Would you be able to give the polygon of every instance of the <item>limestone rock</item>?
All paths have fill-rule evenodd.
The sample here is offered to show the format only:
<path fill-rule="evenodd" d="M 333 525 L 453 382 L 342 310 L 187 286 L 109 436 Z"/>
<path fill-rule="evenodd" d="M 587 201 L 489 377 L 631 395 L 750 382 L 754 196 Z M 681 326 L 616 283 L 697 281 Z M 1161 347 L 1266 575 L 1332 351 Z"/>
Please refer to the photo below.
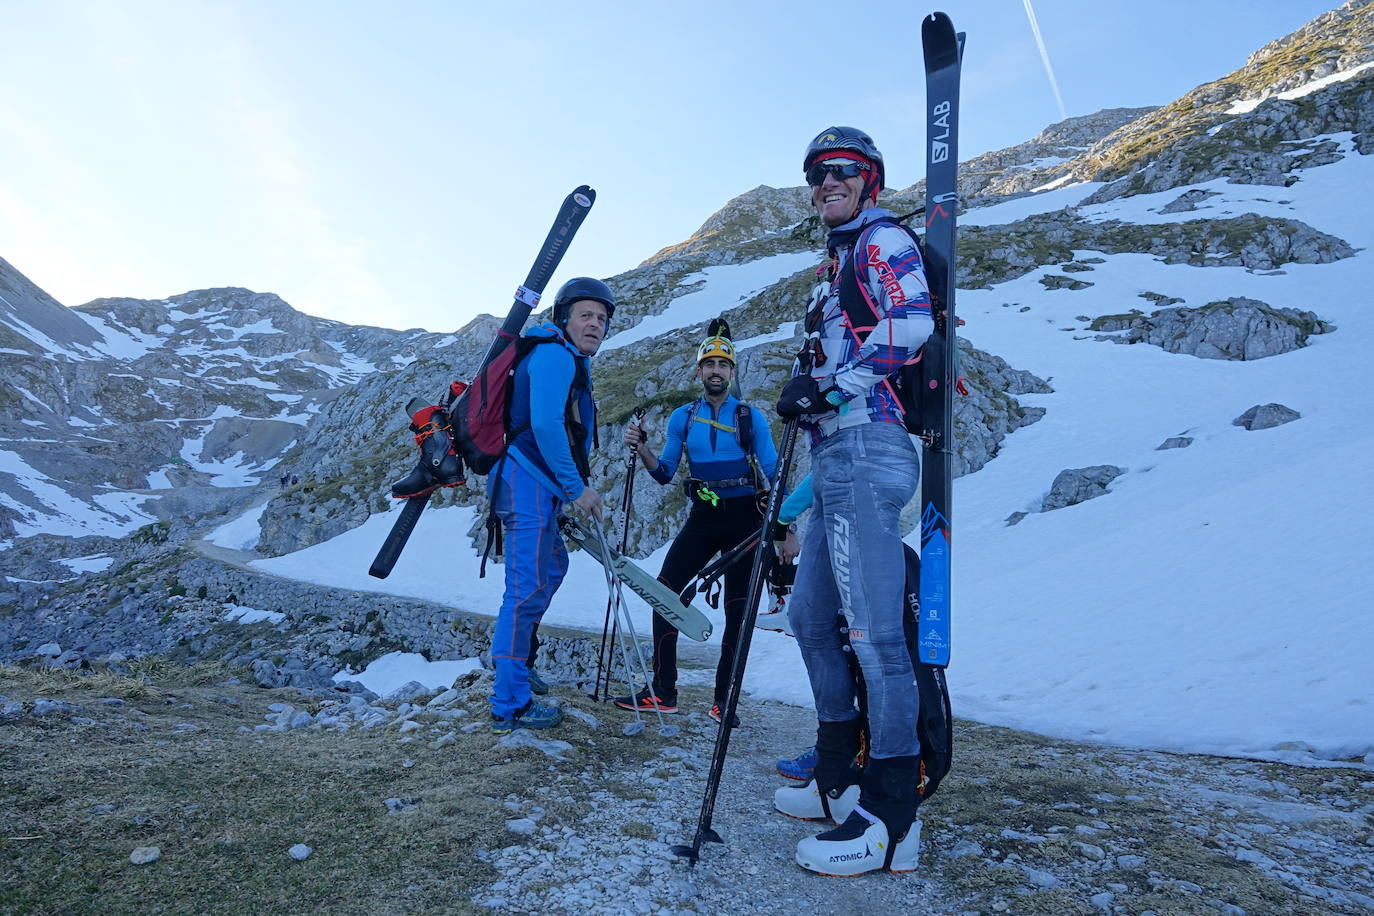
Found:
<path fill-rule="evenodd" d="M 1106 494 L 1111 491 L 1107 488 L 1111 481 L 1126 472 L 1121 468 L 1110 465 L 1100 465 L 1061 471 L 1056 477 L 1047 496 L 1043 500 L 1042 511 L 1049 511 L 1077 504 Z"/>
<path fill-rule="evenodd" d="M 1140 313 L 1099 317 L 1089 327 L 1092 331 L 1127 332 L 1116 336 L 1098 338 L 1124 344 L 1149 343 L 1173 353 L 1182 353 L 1208 359 L 1256 360 L 1305 347 L 1310 335 L 1325 333 L 1335 329 L 1312 312 L 1291 308 L 1275 308 L 1257 300 L 1239 296 L 1194 308 L 1167 308 L 1159 310 L 1147 317 Z"/>
<path fill-rule="evenodd" d="M 1240 426 L 1250 431 L 1272 428 L 1301 418 L 1301 413 L 1276 402 L 1262 405 L 1254 405 L 1233 421 L 1233 425 Z"/>

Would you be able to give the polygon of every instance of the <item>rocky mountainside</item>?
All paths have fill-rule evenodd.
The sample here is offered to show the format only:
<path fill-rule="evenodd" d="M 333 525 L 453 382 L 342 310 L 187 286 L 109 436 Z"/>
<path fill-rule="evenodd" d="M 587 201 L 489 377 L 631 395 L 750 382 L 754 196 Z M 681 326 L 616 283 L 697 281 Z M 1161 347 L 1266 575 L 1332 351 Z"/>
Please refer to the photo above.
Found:
<path fill-rule="evenodd" d="M 322 405 L 362 378 L 399 368 L 435 347 L 460 347 L 460 336 L 359 327 L 301 314 L 275 295 L 231 288 L 194 291 L 164 300 L 101 299 L 70 309 L 55 301 L 6 262 L 0 261 L 0 432 L 7 459 L 0 467 L 0 538 L 37 534 L 118 534 L 160 517 L 199 515 L 242 499 L 243 490 L 267 478 Z M 475 321 L 476 333 L 486 336 L 484 323 Z"/>
<path fill-rule="evenodd" d="M 79 570 L 54 568 L 53 554 L 132 554 L 127 543 L 110 539 L 160 518 L 169 521 L 141 532 L 143 543 L 176 544 L 198 525 L 249 499 L 268 500 L 260 521 L 259 554 L 280 555 L 334 538 L 388 507 L 388 484 L 408 472 L 415 459 L 403 407 L 411 397 L 437 396 L 452 378 L 469 376 L 490 341 L 498 320 L 484 315 L 453 335 L 354 327 L 302 315 L 273 295 L 238 289 L 201 290 L 163 300 L 103 299 L 68 310 L 0 261 L 0 537 L 9 543 L 0 573 L 39 580 L 0 594 L 29 605 Z M 1171 264 L 1281 272 L 1286 265 L 1334 263 L 1355 253 L 1349 243 L 1291 218 L 1214 208 L 1213 179 L 1282 189 L 1306 170 L 1370 152 L 1374 101 L 1370 1 L 1355 0 L 1254 54 L 1244 67 L 1158 109 L 1114 109 L 1057 123 L 1023 144 L 964 162 L 959 271 L 964 289 L 988 289 L 1040 269 L 1046 290 L 1088 289 L 1104 256 L 1132 254 Z M 616 444 L 631 410 L 642 405 L 659 440 L 667 412 L 696 394 L 690 358 L 708 317 L 727 317 L 739 346 L 742 395 L 757 404 L 771 403 L 789 371 L 799 318 L 824 256 L 821 228 L 806 206 L 806 189 L 758 187 L 729 201 L 692 236 L 608 280 L 621 299 L 612 335 L 594 362 L 602 447 L 593 460 L 593 485 L 606 495 L 620 490 L 625 462 Z M 1079 320 L 1090 331 L 1198 355 L 1241 359 L 1284 352 L 1332 329 L 1318 314 L 1224 294 L 1177 309 L 1164 293 L 1139 289 Z M 1045 410 L 1020 401 L 1054 385 L 982 348 L 976 320 L 961 335 L 970 395 L 957 401 L 958 472 L 970 473 L 994 460 L 1011 432 L 1035 422 Z M 680 487 L 636 487 L 630 551 L 642 556 L 666 541 L 686 510 Z M 1093 214 L 1093 205 L 1176 187 L 1179 196 L 1161 210 L 1188 218 L 1147 225 Z M 884 195 L 884 203 L 903 213 L 922 202 L 919 184 Z M 481 502 L 481 486 L 442 491 L 435 502 Z M 1013 205 L 1050 196 L 1061 204 L 1016 213 Z M 276 485 L 289 472 L 300 483 Z"/>

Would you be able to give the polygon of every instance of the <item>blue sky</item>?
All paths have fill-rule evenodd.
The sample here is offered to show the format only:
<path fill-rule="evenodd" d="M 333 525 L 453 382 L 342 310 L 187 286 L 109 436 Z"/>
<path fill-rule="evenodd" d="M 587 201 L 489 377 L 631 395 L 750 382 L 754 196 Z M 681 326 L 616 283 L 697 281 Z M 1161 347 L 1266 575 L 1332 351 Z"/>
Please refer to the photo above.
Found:
<path fill-rule="evenodd" d="M 922 177 L 920 7 L 884 0 L 845 5 L 808 2 L 528 3 L 516 5 L 424 2 L 22 2 L 0 0 L 8 39 L 0 67 L 0 254 L 67 305 L 105 296 L 160 298 L 191 289 L 233 285 L 277 293 L 304 312 L 358 324 L 451 331 L 479 312 L 504 313 L 564 195 L 579 183 L 595 186 L 600 198 L 554 282 L 579 274 L 609 276 L 686 237 L 729 198 L 759 185 L 798 186 L 800 152 L 811 135 L 831 123 L 857 124 L 873 133 L 888 160 L 890 184 L 903 187 Z M 1096 3 L 1036 0 L 1034 8 L 1068 116 L 1106 108 L 1162 104 L 1241 65 L 1249 53 L 1335 5 L 1332 1 Z M 1061 117 L 1021 0 L 961 0 L 943 4 L 967 39 L 960 158 L 1020 143 Z"/>

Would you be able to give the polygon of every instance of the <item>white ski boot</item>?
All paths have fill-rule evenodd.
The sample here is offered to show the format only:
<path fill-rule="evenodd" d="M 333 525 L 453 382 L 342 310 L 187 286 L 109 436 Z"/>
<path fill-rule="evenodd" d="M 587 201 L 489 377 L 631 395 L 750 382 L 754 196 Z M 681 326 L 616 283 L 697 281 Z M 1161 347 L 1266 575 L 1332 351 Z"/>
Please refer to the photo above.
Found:
<path fill-rule="evenodd" d="M 774 800 L 776 809 L 787 816 L 805 820 L 828 819 L 839 825 L 847 818 L 858 802 L 860 789 L 857 784 L 846 787 L 837 795 L 820 792 L 814 778 L 801 786 L 783 786 L 776 790 Z"/>
<path fill-rule="evenodd" d="M 902 838 L 893 845 L 883 820 L 856 806 L 842 827 L 817 836 L 803 839 L 797 844 L 796 860 L 802 867 L 822 875 L 850 877 L 885 869 L 899 873 L 915 871 L 917 867 L 920 848 L 921 820 L 915 820 Z"/>

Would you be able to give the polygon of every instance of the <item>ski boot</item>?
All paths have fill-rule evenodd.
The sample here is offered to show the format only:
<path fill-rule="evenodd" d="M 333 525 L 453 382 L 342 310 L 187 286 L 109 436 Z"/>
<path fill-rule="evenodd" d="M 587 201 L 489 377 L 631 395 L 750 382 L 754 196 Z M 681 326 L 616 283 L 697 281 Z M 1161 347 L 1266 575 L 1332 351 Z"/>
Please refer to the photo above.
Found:
<path fill-rule="evenodd" d="M 871 758 L 863 774 L 859 802 L 839 827 L 798 842 L 796 856 L 798 864 L 816 873 L 834 876 L 854 876 L 877 870 L 900 872 L 915 871 L 918 863 L 921 823 L 916 818 L 918 799 L 919 757 L 908 756 L 893 758 Z"/>
<path fill-rule="evenodd" d="M 453 449 L 448 416 L 442 408 L 431 406 L 418 411 L 412 415 L 411 429 L 421 453 L 420 461 L 410 474 L 393 484 L 391 489 L 393 498 L 402 499 L 422 497 L 439 488 L 456 486 L 465 483 L 462 461 Z"/>
<path fill-rule="evenodd" d="M 787 816 L 802 819 L 830 819 L 838 824 L 843 822 L 858 801 L 861 772 L 853 763 L 859 751 L 862 719 L 856 718 L 843 722 L 820 722 L 817 729 L 816 762 L 812 778 L 801 786 L 783 786 L 776 790 L 774 801 L 776 809 Z"/>

